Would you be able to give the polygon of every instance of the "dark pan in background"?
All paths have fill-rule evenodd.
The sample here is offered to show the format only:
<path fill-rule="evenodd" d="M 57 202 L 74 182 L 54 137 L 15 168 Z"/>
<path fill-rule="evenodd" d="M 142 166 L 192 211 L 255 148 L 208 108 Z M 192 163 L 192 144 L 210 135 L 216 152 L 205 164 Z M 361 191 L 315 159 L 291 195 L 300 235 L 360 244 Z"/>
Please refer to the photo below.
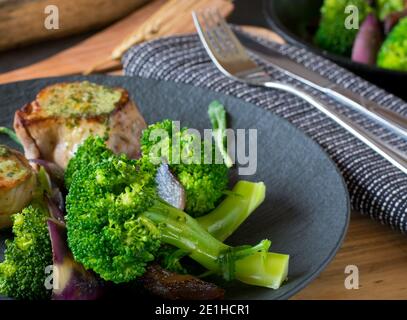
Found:
<path fill-rule="evenodd" d="M 263 11 L 269 27 L 284 38 L 287 42 L 301 47 L 305 47 L 329 59 L 369 81 L 406 100 L 407 100 L 407 92 L 406 88 L 407 78 L 407 72 L 401 72 L 383 69 L 354 62 L 349 58 L 339 56 L 318 48 L 313 42 L 313 37 L 317 28 L 320 16 L 320 9 L 324 0 L 297 0 L 293 1 L 281 0 L 263 0 Z"/>

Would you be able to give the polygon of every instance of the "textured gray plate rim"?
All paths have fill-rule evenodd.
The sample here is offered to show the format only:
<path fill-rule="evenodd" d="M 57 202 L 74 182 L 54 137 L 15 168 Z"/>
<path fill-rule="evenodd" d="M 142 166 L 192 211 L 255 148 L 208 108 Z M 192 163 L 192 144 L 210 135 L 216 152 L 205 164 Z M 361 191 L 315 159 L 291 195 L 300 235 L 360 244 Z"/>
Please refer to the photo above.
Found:
<path fill-rule="evenodd" d="M 344 195 L 344 199 L 347 209 L 344 226 L 340 236 L 331 251 L 313 272 L 303 277 L 302 281 L 290 290 L 278 297 L 278 299 L 287 299 L 297 293 L 305 287 L 320 274 L 325 267 L 331 262 L 339 249 L 346 235 L 350 219 L 350 202 L 345 182 L 340 172 L 335 164 L 320 146 L 303 133 L 301 130 L 295 127 L 286 120 L 273 114 L 273 117 L 286 124 L 299 134 L 303 136 L 320 151 L 320 155 L 331 164 L 331 166 L 340 180 Z M 88 80 L 102 83 L 105 81 L 116 81 L 123 84 L 124 88 L 126 83 L 135 82 L 141 82 L 145 81 L 149 82 L 174 84 L 186 90 L 200 90 L 212 93 L 212 94 L 239 100 L 235 97 L 226 94 L 213 91 L 203 88 L 197 88 L 187 84 L 176 83 L 168 81 L 148 79 L 140 77 L 112 76 L 97 75 L 91 76 L 77 76 L 57 77 L 37 79 L 16 82 L 3 85 L 0 85 L 0 89 L 7 86 L 17 85 L 22 87 L 31 85 L 37 82 L 43 82 L 48 83 L 69 81 L 82 80 Z M 245 102 L 245 104 L 250 105 L 262 111 L 262 112 L 271 113 L 270 112 L 252 103 Z"/>

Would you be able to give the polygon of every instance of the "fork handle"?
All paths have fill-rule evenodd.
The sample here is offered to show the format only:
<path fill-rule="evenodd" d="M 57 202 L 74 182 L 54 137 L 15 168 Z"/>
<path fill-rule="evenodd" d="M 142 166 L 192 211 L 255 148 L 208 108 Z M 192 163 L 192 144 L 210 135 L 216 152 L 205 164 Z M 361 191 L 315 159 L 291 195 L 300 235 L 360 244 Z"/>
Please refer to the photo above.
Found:
<path fill-rule="evenodd" d="M 358 95 L 347 89 L 337 86 L 327 88 L 323 88 L 322 91 L 328 95 L 350 107 L 363 113 L 387 127 L 387 128 L 404 137 L 407 138 L 407 118 L 404 116 L 383 107 L 373 101 L 364 98 Z"/>
<path fill-rule="evenodd" d="M 384 141 L 363 128 L 356 123 L 325 104 L 318 99 L 310 95 L 304 91 L 293 86 L 277 82 L 266 82 L 261 84 L 265 86 L 265 87 L 277 89 L 294 94 L 306 101 L 330 118 L 354 136 L 368 146 L 403 172 L 407 174 L 407 156 L 400 151 L 395 149 Z"/>

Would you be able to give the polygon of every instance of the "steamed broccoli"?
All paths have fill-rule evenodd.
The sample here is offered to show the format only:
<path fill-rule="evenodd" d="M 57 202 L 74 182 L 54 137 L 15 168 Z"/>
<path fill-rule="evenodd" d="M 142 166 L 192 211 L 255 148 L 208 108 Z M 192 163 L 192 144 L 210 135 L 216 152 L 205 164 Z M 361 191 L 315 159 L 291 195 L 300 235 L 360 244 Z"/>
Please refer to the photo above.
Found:
<path fill-rule="evenodd" d="M 209 213 L 201 217 L 196 218 L 197 222 L 209 232 L 213 236 L 218 240 L 223 241 L 236 231 L 241 224 L 247 219 L 264 200 L 266 188 L 263 182 L 256 183 L 242 180 L 237 182 L 232 191 L 228 192 L 226 197 L 219 205 L 219 206 Z M 186 273 L 186 270 L 181 263 L 181 259 L 189 253 L 170 246 L 164 246 L 160 249 L 159 256 L 159 260 L 161 264 L 165 269 L 179 273 Z"/>
<path fill-rule="evenodd" d="M 378 66 L 384 68 L 396 70 L 407 71 L 407 18 L 404 18 L 396 25 L 387 38 L 380 49 L 377 61 Z"/>
<path fill-rule="evenodd" d="M 48 230 L 46 221 L 48 217 L 48 211 L 39 203 L 34 202 L 20 213 L 12 215 L 14 240 L 6 240 L 5 260 L 0 265 L 0 294 L 19 299 L 26 299 L 33 300 L 50 298 L 51 292 L 46 290 L 44 283 L 45 279 L 45 268 L 52 264 L 52 252 Z"/>
<path fill-rule="evenodd" d="M 404 0 L 376 0 L 377 9 L 378 11 L 378 15 L 381 20 L 383 20 L 390 14 L 398 11 L 402 11 L 403 10 L 405 5 Z"/>
<path fill-rule="evenodd" d="M 186 195 L 186 206 L 185 211 L 192 216 L 200 216 L 215 208 L 222 196 L 228 185 L 228 168 L 222 163 L 219 164 L 213 163 L 215 158 L 215 148 L 202 141 L 195 135 L 189 133 L 187 128 L 177 129 L 174 123 L 170 120 L 165 120 L 149 126 L 143 133 L 141 141 L 141 149 L 144 161 L 160 164 L 163 158 L 168 162 L 171 170 L 185 189 Z M 195 154 L 196 145 L 200 145 L 200 154 Z M 180 140 L 179 144 L 172 141 Z M 208 148 L 210 152 L 205 152 Z"/>
<path fill-rule="evenodd" d="M 99 137 L 89 136 L 76 151 L 75 155 L 69 162 L 65 172 L 65 185 L 68 190 L 75 172 L 79 171 L 81 167 L 90 163 L 97 163 L 103 159 L 107 159 L 114 154 L 111 150 L 105 147 L 105 140 Z"/>
<path fill-rule="evenodd" d="M 283 262 L 277 258 L 270 261 L 258 252 L 267 252 L 271 242 L 265 239 L 255 246 L 230 247 L 215 239 L 192 217 L 160 200 L 155 191 L 155 172 L 139 169 L 140 161 L 130 160 L 123 156 L 112 156 L 107 160 L 83 167 L 74 175 L 67 199 L 67 216 L 68 242 L 76 260 L 101 275 L 104 279 L 119 283 L 131 281 L 142 275 L 147 264 L 155 259 L 162 244 L 171 245 L 187 252 L 189 256 L 211 272 L 222 275 L 227 279 L 235 278 L 245 282 L 268 287 L 276 287 L 276 278 L 284 277 L 279 266 Z"/>
<path fill-rule="evenodd" d="M 233 189 L 216 209 L 202 217 L 196 219 L 199 224 L 218 240 L 223 241 L 231 235 L 264 200 L 266 187 L 262 182 L 256 183 L 245 181 L 239 181 Z M 252 269 L 252 273 L 249 278 L 240 280 L 252 285 L 257 285 L 259 280 L 261 285 L 267 282 L 269 287 L 276 289 L 285 281 L 288 273 L 289 259 L 288 255 L 269 252 L 266 255 L 260 252 L 238 261 L 247 265 L 248 260 L 254 261 L 258 261 L 258 269 Z M 182 258 L 188 255 L 187 251 L 177 249 L 172 246 L 165 245 L 160 248 L 158 260 L 163 267 L 168 270 L 179 273 L 188 273 L 181 261 Z M 274 266 L 274 273 L 269 268 L 265 272 L 261 265 Z M 270 279 L 265 282 L 265 278 Z M 256 264 L 252 263 L 253 267 Z"/>
<path fill-rule="evenodd" d="M 359 13 L 359 25 L 361 25 L 365 18 L 370 13 L 372 9 L 366 0 L 325 0 L 321 10 L 321 21 L 315 37 L 315 41 L 318 46 L 331 52 L 336 54 L 350 56 L 355 38 L 358 32 L 358 29 L 349 29 L 345 27 L 345 22 L 349 15 L 345 11 L 346 7 L 350 5 L 357 6 Z"/>
<path fill-rule="evenodd" d="M 247 181 L 239 181 L 228 195 L 216 209 L 202 217 L 196 219 L 199 224 L 218 240 L 223 241 L 229 237 L 256 209 L 265 200 L 266 187 L 263 182 L 254 183 Z M 267 283 L 270 288 L 278 289 L 287 277 L 289 265 L 289 255 L 270 252 L 266 254 L 259 252 L 237 261 L 238 264 L 257 266 L 258 268 L 252 269 L 250 277 L 245 279 L 241 278 L 239 280 L 248 284 L 261 286 Z M 173 264 L 177 262 L 177 256 L 170 260 Z M 266 270 L 264 266 L 270 266 Z M 179 263 L 174 266 L 180 267 Z M 179 256 L 183 252 L 178 252 Z"/>

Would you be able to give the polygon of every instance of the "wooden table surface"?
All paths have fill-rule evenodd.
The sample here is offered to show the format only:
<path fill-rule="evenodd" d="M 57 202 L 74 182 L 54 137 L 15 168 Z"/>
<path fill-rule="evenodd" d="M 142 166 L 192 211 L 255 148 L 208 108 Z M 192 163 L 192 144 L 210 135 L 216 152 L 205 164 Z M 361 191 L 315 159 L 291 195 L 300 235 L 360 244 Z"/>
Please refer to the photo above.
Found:
<path fill-rule="evenodd" d="M 407 237 L 356 213 L 353 212 L 347 236 L 342 246 L 335 258 L 316 280 L 315 280 L 292 299 L 407 299 Z M 71 48 L 45 60 L 24 68 L 6 73 L 0 74 L 0 83 L 10 82 L 41 77 L 74 74 L 79 73 L 89 68 L 93 63 L 106 57 L 121 40 L 161 7 L 165 0 L 155 0 L 123 20 Z M 346 277 L 345 268 L 349 265 L 356 265 L 359 270 L 359 289 L 347 290 L 344 283 Z M 166 31 L 167 35 L 194 32 L 191 18 L 181 19 L 178 25 Z M 206 6 L 222 3 L 221 7 L 224 14 L 229 13 L 232 9 L 232 5 L 222 0 L 203 0 Z M 249 29 L 277 41 L 282 41 L 276 35 L 266 30 L 255 28 Z M 119 74 L 118 63 L 114 62 L 105 66 L 104 70 Z"/>

